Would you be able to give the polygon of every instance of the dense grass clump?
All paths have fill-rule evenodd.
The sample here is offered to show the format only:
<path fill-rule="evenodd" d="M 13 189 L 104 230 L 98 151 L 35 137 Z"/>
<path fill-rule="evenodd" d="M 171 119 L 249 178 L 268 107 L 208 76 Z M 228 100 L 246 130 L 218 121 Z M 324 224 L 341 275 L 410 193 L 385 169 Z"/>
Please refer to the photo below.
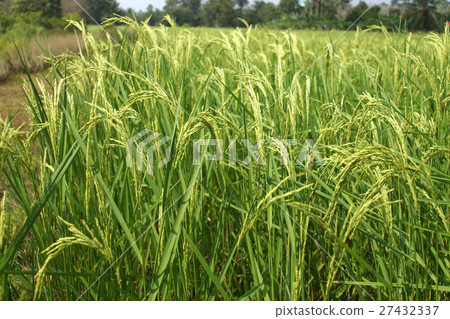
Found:
<path fill-rule="evenodd" d="M 0 275 L 4 299 L 90 300 L 446 300 L 450 293 L 450 192 L 449 79 L 450 33 L 426 35 L 392 34 L 385 32 L 350 32 L 326 52 L 340 32 L 283 32 L 249 28 L 235 30 L 152 28 L 124 18 L 114 18 L 106 23 L 127 23 L 134 36 L 120 36 L 118 42 L 97 40 L 78 25 L 83 34 L 86 52 L 52 58 L 52 92 L 46 93 L 42 82 L 30 82 L 26 89 L 31 126 L 29 133 L 17 131 L 4 119 L 1 123 L 0 153 L 6 202 L 2 207 Z M 172 160 L 162 168 L 153 167 L 153 175 L 138 171 L 135 161 L 127 167 L 127 140 L 146 129 L 171 137 Z M 224 161 L 202 161 L 200 166 L 193 165 L 194 139 L 223 139 Z M 311 158 L 302 165 L 295 165 L 305 140 L 315 140 L 325 165 Z M 267 140 L 251 161 L 244 161 L 250 153 L 240 139 Z M 41 147 L 37 162 L 29 147 L 37 141 Z M 299 146 L 283 147 L 285 139 L 297 139 Z M 237 153 L 235 166 L 227 160 L 234 147 Z M 211 154 L 213 147 L 201 149 Z M 157 158 L 165 157 L 163 148 Z M 256 159 L 266 162 L 259 166 Z"/>

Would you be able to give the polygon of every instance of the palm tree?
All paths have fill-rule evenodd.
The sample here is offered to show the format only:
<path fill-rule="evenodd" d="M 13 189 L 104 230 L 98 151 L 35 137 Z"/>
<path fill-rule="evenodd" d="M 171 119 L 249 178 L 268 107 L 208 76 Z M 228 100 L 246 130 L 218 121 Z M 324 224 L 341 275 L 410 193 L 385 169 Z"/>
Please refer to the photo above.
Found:
<path fill-rule="evenodd" d="M 413 30 L 419 30 L 426 31 L 435 30 L 439 29 L 440 25 L 439 23 L 440 19 L 440 15 L 437 9 L 438 0 L 411 0 L 413 1 L 407 4 L 407 8 L 405 14 L 409 28 Z"/>

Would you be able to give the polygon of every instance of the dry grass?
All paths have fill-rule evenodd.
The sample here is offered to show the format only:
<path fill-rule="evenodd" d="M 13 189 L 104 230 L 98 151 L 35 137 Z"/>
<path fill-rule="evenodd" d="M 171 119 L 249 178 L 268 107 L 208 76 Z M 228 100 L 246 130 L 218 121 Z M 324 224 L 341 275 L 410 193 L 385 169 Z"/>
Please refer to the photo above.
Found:
<path fill-rule="evenodd" d="M 48 68 L 50 65 L 47 57 L 51 55 L 56 56 L 70 52 L 78 52 L 84 48 L 84 44 L 82 38 L 75 33 L 57 33 L 44 36 L 37 36 L 36 38 L 16 43 L 19 47 L 20 57 L 13 43 L 9 43 L 6 49 L 3 49 L 0 53 L 0 81 L 5 80 L 12 74 L 25 72 L 23 62 L 25 62 L 30 72 L 33 73 Z"/>

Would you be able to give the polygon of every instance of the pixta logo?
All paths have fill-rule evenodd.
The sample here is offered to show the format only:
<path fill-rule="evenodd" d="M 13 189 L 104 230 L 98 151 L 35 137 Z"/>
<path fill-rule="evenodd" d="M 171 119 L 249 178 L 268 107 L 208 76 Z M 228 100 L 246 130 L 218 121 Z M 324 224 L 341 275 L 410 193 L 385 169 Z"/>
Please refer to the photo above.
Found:
<path fill-rule="evenodd" d="M 127 167 L 133 168 L 133 159 L 135 154 L 135 166 L 137 170 L 153 175 L 155 168 L 160 169 L 170 162 L 171 158 L 171 137 L 167 136 L 162 137 L 162 134 L 145 129 L 127 141 L 126 152 Z M 266 162 L 261 154 L 263 147 L 269 144 L 278 147 L 280 154 L 280 165 L 287 165 L 290 159 L 288 145 L 291 149 L 299 145 L 296 139 L 280 139 L 260 140 L 255 143 L 243 138 L 240 142 L 245 147 L 247 156 L 238 162 L 237 157 L 237 140 L 231 140 L 226 149 L 228 154 L 227 159 L 229 165 L 242 165 L 247 166 L 254 160 L 258 166 L 267 166 Z M 224 141 L 221 139 L 193 139 L 193 150 L 192 165 L 196 166 L 201 165 L 202 161 L 225 161 L 224 150 Z M 306 166 L 310 165 L 314 162 L 319 165 L 323 165 L 324 161 L 313 139 L 308 139 L 303 144 L 300 152 L 295 161 L 295 165 L 302 166 Z M 207 153 L 205 149 L 207 146 L 214 147 L 214 153 Z M 158 153 L 165 157 L 158 161 L 154 160 Z"/>
<path fill-rule="evenodd" d="M 171 149 L 170 145 L 171 137 L 167 136 L 160 138 L 161 134 L 157 132 L 151 133 L 151 130 L 145 129 L 127 141 L 126 150 L 126 156 L 127 166 L 131 168 L 133 167 L 133 146 L 136 145 L 136 168 L 138 171 L 145 172 L 153 176 L 154 172 L 154 157 L 156 157 L 156 151 L 162 147 L 166 146 L 164 153 L 165 157 L 157 163 L 157 169 L 160 169 L 166 165 L 171 159 Z M 143 138 L 144 138 L 140 143 L 139 140 Z M 144 161 L 146 164 L 144 170 Z"/>
<path fill-rule="evenodd" d="M 294 148 L 298 145 L 298 141 L 295 139 L 283 139 L 259 140 L 255 143 L 253 143 L 247 139 L 239 140 L 245 147 L 249 155 L 238 163 L 247 167 L 253 160 L 260 166 L 267 166 L 266 162 L 261 154 L 261 151 L 268 143 L 279 148 L 281 165 L 288 165 L 290 159 L 288 146 Z M 202 160 L 211 161 L 224 161 L 224 144 L 222 139 L 195 139 L 193 143 L 193 165 L 201 165 Z M 319 165 L 324 165 L 323 159 L 313 139 L 309 139 L 304 142 L 300 152 L 295 161 L 295 165 L 300 166 L 311 165 L 314 161 Z M 228 154 L 228 165 L 236 165 L 237 161 L 237 141 L 231 139 L 227 148 Z M 203 154 L 201 148 L 211 146 L 215 148 L 215 152 L 212 154 L 209 153 Z"/>

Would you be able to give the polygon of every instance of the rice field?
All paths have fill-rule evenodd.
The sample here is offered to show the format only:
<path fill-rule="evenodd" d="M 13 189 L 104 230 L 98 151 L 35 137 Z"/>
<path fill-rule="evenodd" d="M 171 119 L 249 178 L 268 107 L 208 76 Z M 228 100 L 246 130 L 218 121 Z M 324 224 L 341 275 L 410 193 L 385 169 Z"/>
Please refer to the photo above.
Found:
<path fill-rule="evenodd" d="M 80 24 L 76 24 L 86 44 L 82 52 L 51 57 L 47 80 L 32 79 L 24 86 L 30 125 L 26 129 L 14 127 L 6 117 L 0 119 L 0 144 L 2 199 L 0 225 L 0 297 L 11 300 L 450 300 L 450 139 L 449 132 L 450 78 L 449 68 L 450 34 L 393 34 L 379 27 L 367 32 L 349 32 L 339 39 L 342 32 L 278 31 L 251 27 L 231 30 L 164 27 L 152 28 L 129 19 L 116 17 L 105 24 L 125 23 L 129 27 L 113 40 L 95 38 Z M 148 131 L 168 137 L 166 148 L 156 148 L 155 158 L 161 159 L 170 152 L 170 162 L 159 166 L 147 157 L 141 168 L 136 158 Z M 194 166 L 195 140 L 220 140 L 224 150 L 220 161 L 207 160 L 216 151 L 213 146 L 200 148 L 200 164 Z M 305 141 L 314 141 L 315 147 L 298 165 Z M 248 148 L 241 141 L 266 141 L 257 148 Z M 38 155 L 30 150 L 37 144 Z"/>

